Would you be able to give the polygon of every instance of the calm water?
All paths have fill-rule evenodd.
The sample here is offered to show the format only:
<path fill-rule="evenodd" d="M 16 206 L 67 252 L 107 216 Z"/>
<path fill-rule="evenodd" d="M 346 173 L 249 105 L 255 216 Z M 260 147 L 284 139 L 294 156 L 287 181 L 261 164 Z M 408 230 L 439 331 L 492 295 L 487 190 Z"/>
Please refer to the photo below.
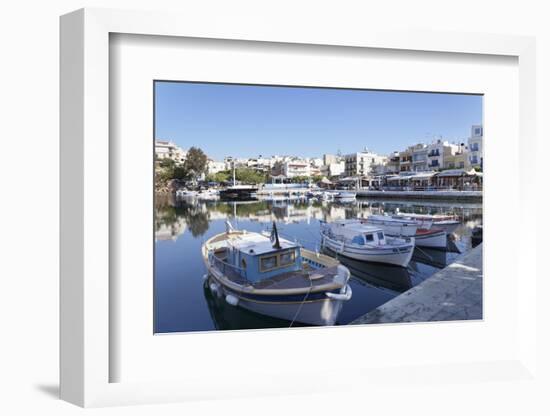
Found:
<path fill-rule="evenodd" d="M 276 221 L 281 237 L 299 241 L 306 249 L 319 250 L 319 220 L 331 221 L 386 212 L 445 213 L 452 212 L 459 215 L 463 222 L 456 232 L 456 238 L 450 242 L 447 252 L 416 247 L 413 259 L 407 269 L 397 267 L 373 264 L 342 258 L 341 262 L 348 267 L 352 275 L 350 282 L 353 292 L 352 299 L 345 303 L 337 324 L 346 324 L 384 303 L 421 282 L 449 263 L 458 255 L 471 247 L 471 229 L 482 221 L 482 204 L 460 203 L 375 201 L 362 199 L 346 204 L 327 202 L 310 202 L 306 200 L 291 200 L 236 202 L 181 200 L 168 197 L 156 197 L 155 266 L 155 333 L 173 332 L 204 331 L 219 329 L 243 329 L 289 327 L 289 322 L 258 315 L 240 308 L 231 306 L 211 294 L 202 277 L 206 272 L 200 253 L 201 244 L 212 236 L 225 231 L 225 222 L 228 218 L 236 228 L 259 232 L 271 228 L 272 221 Z"/>

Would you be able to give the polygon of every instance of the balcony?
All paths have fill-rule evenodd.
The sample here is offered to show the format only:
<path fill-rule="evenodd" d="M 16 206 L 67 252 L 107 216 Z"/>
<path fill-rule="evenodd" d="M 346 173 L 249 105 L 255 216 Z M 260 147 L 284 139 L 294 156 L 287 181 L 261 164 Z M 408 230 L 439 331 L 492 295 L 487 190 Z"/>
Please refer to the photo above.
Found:
<path fill-rule="evenodd" d="M 438 151 L 433 151 L 428 153 L 428 157 L 438 157 L 440 156 L 440 152 Z"/>

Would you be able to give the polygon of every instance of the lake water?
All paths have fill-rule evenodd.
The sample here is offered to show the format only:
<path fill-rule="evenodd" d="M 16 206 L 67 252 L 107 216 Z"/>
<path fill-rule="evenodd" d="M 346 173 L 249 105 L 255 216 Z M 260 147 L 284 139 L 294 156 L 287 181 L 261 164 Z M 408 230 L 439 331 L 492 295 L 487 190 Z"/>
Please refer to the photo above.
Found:
<path fill-rule="evenodd" d="M 229 219 L 235 228 L 258 232 L 271 229 L 272 222 L 276 221 L 280 235 L 290 240 L 296 240 L 309 250 L 318 250 L 320 242 L 319 220 L 332 221 L 379 213 L 409 212 L 434 214 L 439 213 L 456 213 L 463 223 L 456 231 L 454 240 L 449 242 L 448 251 L 442 251 L 416 247 L 413 258 L 407 269 L 340 258 L 341 262 L 351 271 L 350 285 L 353 291 L 352 299 L 345 303 L 336 325 L 345 325 L 421 282 L 451 262 L 462 252 L 471 248 L 471 232 L 475 225 L 482 224 L 482 203 L 383 201 L 360 199 L 352 203 L 314 202 L 306 200 L 264 200 L 245 202 L 234 202 L 183 200 L 170 197 L 156 196 L 155 241 L 155 333 L 288 327 L 291 323 L 260 315 L 226 304 L 224 300 L 212 295 L 202 276 L 207 272 L 200 253 L 202 243 L 212 236 L 225 231 L 225 221 Z"/>

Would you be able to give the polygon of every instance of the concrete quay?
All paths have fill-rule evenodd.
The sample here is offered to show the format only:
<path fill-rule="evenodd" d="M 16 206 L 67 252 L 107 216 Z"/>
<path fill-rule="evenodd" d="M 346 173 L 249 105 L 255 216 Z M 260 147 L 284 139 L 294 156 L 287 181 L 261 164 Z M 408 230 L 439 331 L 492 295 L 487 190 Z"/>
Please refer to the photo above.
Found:
<path fill-rule="evenodd" d="M 411 322 L 422 322 L 468 320 L 482 320 L 482 243 L 479 246 L 460 256 L 454 262 L 416 286 L 350 323 L 353 324 L 365 324 Z"/>
<path fill-rule="evenodd" d="M 357 196 L 360 197 L 379 198 L 390 199 L 416 199 L 420 200 L 424 199 L 429 200 L 444 200 L 467 201 L 477 201 L 481 202 L 482 198 L 482 191 L 391 191 L 369 190 L 357 190 Z"/>

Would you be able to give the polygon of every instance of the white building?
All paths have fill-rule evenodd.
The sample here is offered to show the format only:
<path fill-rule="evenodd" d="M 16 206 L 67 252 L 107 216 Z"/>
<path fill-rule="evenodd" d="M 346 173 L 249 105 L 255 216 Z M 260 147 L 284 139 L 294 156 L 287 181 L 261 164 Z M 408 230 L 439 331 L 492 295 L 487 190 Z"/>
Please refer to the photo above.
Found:
<path fill-rule="evenodd" d="M 155 157 L 157 160 L 170 159 L 177 163 L 184 163 L 186 156 L 186 152 L 174 143 L 170 141 L 156 139 L 155 142 Z"/>
<path fill-rule="evenodd" d="M 321 168 L 321 174 L 326 177 L 328 178 L 336 176 L 340 176 L 344 174 L 345 170 L 345 162 L 334 162 L 336 163 L 331 163 L 323 165 Z"/>
<path fill-rule="evenodd" d="M 446 141 L 438 140 L 427 146 L 427 165 L 429 170 L 440 170 L 444 168 L 444 159 L 456 154 L 459 150 L 459 146 Z"/>
<path fill-rule="evenodd" d="M 291 161 L 286 161 L 281 164 L 281 174 L 288 178 L 292 178 L 298 176 L 311 176 L 311 166 L 309 162 L 304 160 L 295 159 Z"/>
<path fill-rule="evenodd" d="M 365 149 L 364 151 L 345 155 L 345 176 L 366 176 L 373 171 L 374 166 L 382 164 L 384 166 L 387 162 L 387 157 L 373 153 Z"/>
<path fill-rule="evenodd" d="M 468 144 L 469 160 L 471 167 L 478 168 L 482 169 L 483 165 L 483 127 L 480 125 L 474 125 L 471 129 L 471 136 L 468 140 Z"/>
<path fill-rule="evenodd" d="M 226 169 L 226 163 L 224 162 L 218 162 L 210 159 L 207 163 L 207 173 L 210 174 L 215 174 L 221 171 L 227 170 Z"/>

